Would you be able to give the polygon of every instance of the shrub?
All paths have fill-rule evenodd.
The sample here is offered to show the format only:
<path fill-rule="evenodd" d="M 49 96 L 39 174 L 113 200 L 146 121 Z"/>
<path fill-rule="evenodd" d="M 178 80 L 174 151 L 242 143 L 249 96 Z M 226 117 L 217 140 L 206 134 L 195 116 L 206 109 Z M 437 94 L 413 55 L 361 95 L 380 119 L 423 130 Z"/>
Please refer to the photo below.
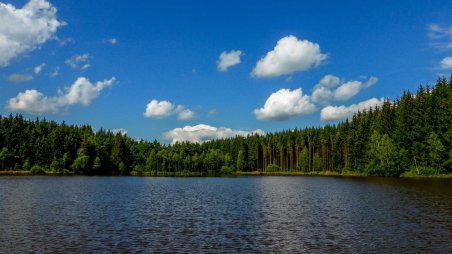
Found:
<path fill-rule="evenodd" d="M 220 170 L 220 174 L 223 175 L 231 175 L 235 173 L 236 171 L 236 169 L 230 166 L 227 166 L 223 165 Z"/>
<path fill-rule="evenodd" d="M 45 173 L 44 169 L 39 165 L 34 165 L 31 169 L 31 173 L 34 174 L 40 174 Z"/>
<path fill-rule="evenodd" d="M 281 171 L 281 169 L 278 165 L 274 164 L 269 164 L 267 167 L 267 172 L 276 172 Z"/>

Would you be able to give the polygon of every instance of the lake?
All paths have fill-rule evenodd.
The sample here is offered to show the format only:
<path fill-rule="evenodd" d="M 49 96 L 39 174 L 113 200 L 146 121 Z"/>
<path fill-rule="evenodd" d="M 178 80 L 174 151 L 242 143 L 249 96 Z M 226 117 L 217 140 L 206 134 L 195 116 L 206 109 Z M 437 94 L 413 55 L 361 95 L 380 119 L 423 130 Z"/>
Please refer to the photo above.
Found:
<path fill-rule="evenodd" d="M 160 252 L 207 252 L 244 253 L 295 252 L 332 253 L 343 252 L 417 252 L 452 253 L 452 179 L 355 178 L 339 177 L 269 177 L 203 178 L 104 177 L 26 176 L 1 176 L 0 181 L 0 253 L 37 252 L 62 252 L 66 253 L 95 252 L 114 252 L 137 253 Z"/>

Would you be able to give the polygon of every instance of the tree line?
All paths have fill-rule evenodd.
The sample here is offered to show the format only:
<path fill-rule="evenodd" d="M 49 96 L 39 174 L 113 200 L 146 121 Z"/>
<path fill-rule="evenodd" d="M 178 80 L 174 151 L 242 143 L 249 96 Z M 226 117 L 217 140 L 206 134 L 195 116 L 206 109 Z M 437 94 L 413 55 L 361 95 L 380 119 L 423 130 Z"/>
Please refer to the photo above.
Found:
<path fill-rule="evenodd" d="M 371 108 L 363 112 L 356 113 L 352 118 L 337 124 L 328 124 L 322 127 L 309 127 L 260 135 L 253 135 L 209 141 L 201 144 L 185 142 L 167 145 L 154 141 L 135 140 L 127 136 L 102 129 L 96 132 L 88 125 L 69 125 L 43 119 L 29 120 L 20 115 L 0 116 L 0 170 L 42 170 L 60 173 L 68 172 L 87 175 L 128 175 L 132 172 L 136 174 L 181 173 L 197 173 L 205 175 L 230 174 L 237 171 L 280 172 L 314 172 L 318 171 L 351 172 L 370 175 L 389 176 L 397 176 L 408 171 L 420 175 L 452 173 L 452 84 L 450 79 L 440 78 L 434 87 L 421 86 L 416 93 L 404 92 L 402 96 L 392 101 L 386 100 L 382 106 Z"/>

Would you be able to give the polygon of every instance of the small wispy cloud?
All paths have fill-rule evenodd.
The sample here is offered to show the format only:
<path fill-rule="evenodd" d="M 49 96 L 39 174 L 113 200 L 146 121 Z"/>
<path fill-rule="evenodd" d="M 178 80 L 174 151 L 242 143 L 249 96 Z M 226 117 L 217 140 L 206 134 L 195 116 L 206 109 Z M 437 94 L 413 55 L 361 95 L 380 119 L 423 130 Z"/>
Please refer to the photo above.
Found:
<path fill-rule="evenodd" d="M 60 68 L 58 65 L 57 68 L 56 66 L 54 70 L 50 75 L 50 77 L 53 78 L 59 75 L 59 72 Z"/>
<path fill-rule="evenodd" d="M 56 41 L 58 42 L 59 46 L 61 46 L 62 47 L 75 42 L 76 41 L 72 38 L 68 37 L 66 38 L 62 38 L 56 37 Z"/>
<path fill-rule="evenodd" d="M 430 45 L 435 48 L 440 49 L 452 49 L 452 25 L 448 27 L 444 27 L 440 25 L 436 24 L 431 24 L 427 26 L 428 36 L 430 40 Z"/>
<path fill-rule="evenodd" d="M 33 72 L 37 75 L 39 75 L 46 65 L 47 64 L 43 63 L 33 68 Z"/>
<path fill-rule="evenodd" d="M 114 38 L 106 38 L 102 40 L 102 43 L 111 44 L 111 45 L 115 45 L 119 42 L 118 41 L 117 39 L 113 37 Z"/>
<path fill-rule="evenodd" d="M 25 74 L 16 73 L 9 75 L 7 78 L 8 81 L 14 83 L 23 83 L 28 81 L 33 80 L 33 76 L 29 74 Z"/>
<path fill-rule="evenodd" d="M 452 50 L 452 25 L 448 26 L 442 26 L 438 24 L 431 24 L 427 26 L 428 36 L 430 40 L 429 44 L 432 47 L 443 52 L 447 52 Z M 452 56 L 449 55 L 443 58 L 438 64 L 437 68 L 442 69 L 452 69 Z"/>
<path fill-rule="evenodd" d="M 90 67 L 89 61 L 91 57 L 88 53 L 86 53 L 79 55 L 75 55 L 65 61 L 65 63 L 73 69 L 77 69 L 79 68 L 83 70 L 84 70 Z"/>

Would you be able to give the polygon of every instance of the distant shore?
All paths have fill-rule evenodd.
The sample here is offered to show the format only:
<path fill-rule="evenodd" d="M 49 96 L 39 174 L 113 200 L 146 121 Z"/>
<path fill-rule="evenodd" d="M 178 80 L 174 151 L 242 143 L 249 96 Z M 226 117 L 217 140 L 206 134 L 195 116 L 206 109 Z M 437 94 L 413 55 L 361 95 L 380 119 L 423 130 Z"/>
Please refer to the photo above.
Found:
<path fill-rule="evenodd" d="M 239 171 L 233 174 L 229 175 L 207 175 L 201 172 L 145 172 L 139 173 L 132 171 L 130 176 L 158 177 L 192 177 L 215 176 L 334 176 L 357 177 L 373 177 L 364 173 L 360 173 L 347 171 L 345 172 L 323 171 L 306 172 L 292 171 L 267 172 L 255 171 L 251 171 L 247 172 Z M 49 176 L 75 176 L 76 174 L 69 172 L 62 173 L 54 172 L 46 172 L 38 174 L 33 174 L 28 170 L 0 170 L 0 176 L 30 176 L 34 175 Z M 411 178 L 452 178 L 452 174 L 424 175 L 419 175 L 406 172 L 398 177 Z"/>

